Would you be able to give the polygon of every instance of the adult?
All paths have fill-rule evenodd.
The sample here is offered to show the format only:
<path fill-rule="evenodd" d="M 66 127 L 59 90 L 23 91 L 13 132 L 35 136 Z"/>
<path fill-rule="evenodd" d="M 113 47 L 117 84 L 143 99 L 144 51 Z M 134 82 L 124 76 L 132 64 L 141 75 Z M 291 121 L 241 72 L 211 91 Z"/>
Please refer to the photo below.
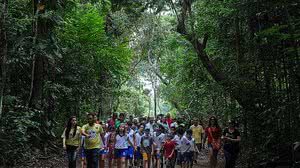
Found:
<path fill-rule="evenodd" d="M 77 121 L 75 116 L 73 116 L 68 119 L 66 127 L 62 135 L 63 141 L 63 148 L 66 150 L 68 159 L 68 164 L 69 168 L 76 168 L 76 164 L 77 152 L 79 148 L 80 144 L 81 136 L 80 131 L 81 133 L 81 129 L 78 125 L 77 127 Z"/>
<path fill-rule="evenodd" d="M 195 119 L 194 121 L 193 119 L 193 126 L 192 124 L 190 128 L 192 131 L 192 135 L 195 140 L 196 147 L 198 150 L 197 149 L 194 155 L 194 161 L 197 162 L 198 154 L 197 150 L 198 151 L 200 151 L 202 147 L 202 136 L 204 131 L 202 126 L 200 124 L 199 126 L 199 121 Z"/>
<path fill-rule="evenodd" d="M 89 113 L 87 116 L 88 124 L 84 125 L 82 128 L 82 134 L 86 137 L 85 142 L 85 149 L 87 161 L 87 168 L 98 168 L 99 164 L 99 154 L 100 150 L 103 146 L 102 138 L 103 130 L 102 126 L 100 124 L 96 124 L 95 115 L 94 113 Z"/>
<path fill-rule="evenodd" d="M 205 130 L 205 134 L 207 138 L 208 141 L 209 157 L 210 168 L 216 168 L 217 164 L 217 156 L 219 151 L 221 147 L 221 141 L 222 131 L 219 125 L 218 124 L 217 118 L 215 116 L 212 116 L 209 118 L 209 122 L 208 126 Z"/>
<path fill-rule="evenodd" d="M 239 142 L 241 141 L 240 132 L 235 128 L 235 124 L 233 121 L 229 121 L 228 124 L 228 128 L 227 128 L 224 130 L 222 138 L 224 142 L 224 147 L 223 145 L 225 157 L 226 162 L 225 167 L 226 168 L 234 168 L 240 148 L 239 147 Z"/>

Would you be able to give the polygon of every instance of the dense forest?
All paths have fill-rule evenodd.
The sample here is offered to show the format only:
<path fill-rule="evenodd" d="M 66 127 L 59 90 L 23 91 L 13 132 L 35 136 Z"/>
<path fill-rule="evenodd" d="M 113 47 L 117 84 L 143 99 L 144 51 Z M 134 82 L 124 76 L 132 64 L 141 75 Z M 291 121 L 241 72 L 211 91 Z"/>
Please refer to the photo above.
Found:
<path fill-rule="evenodd" d="M 0 52 L 1 58 L 0 105 L 0 164 L 7 167 L 20 164 L 31 159 L 38 153 L 51 153 L 61 148 L 60 139 L 66 119 L 72 115 L 77 116 L 81 124 L 85 122 L 87 112 L 96 112 L 99 118 L 104 120 L 114 112 L 123 112 L 137 116 L 153 116 L 170 113 L 174 116 L 192 118 L 196 117 L 204 121 L 213 114 L 223 121 L 233 118 L 239 121 L 242 132 L 242 149 L 239 166 L 252 168 L 267 160 L 276 160 L 291 161 L 290 145 L 300 140 L 300 49 L 300 3 L 296 0 L 285 1 L 255 0 L 225 0 L 221 1 L 201 0 L 12 0 L 1 0 L 0 11 Z"/>

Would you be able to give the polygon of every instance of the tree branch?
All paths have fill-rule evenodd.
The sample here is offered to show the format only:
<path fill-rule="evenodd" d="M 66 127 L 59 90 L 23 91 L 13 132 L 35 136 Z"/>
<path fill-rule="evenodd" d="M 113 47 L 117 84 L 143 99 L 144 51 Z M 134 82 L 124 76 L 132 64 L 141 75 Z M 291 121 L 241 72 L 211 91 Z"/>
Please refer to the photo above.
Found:
<path fill-rule="evenodd" d="M 195 32 L 189 33 L 184 30 L 186 30 L 184 22 L 178 22 L 177 31 L 182 35 L 189 41 L 190 41 L 194 48 L 203 65 L 215 81 L 219 84 L 223 86 L 226 90 L 230 92 L 231 97 L 235 98 L 239 103 L 241 106 L 246 107 L 251 107 L 248 96 L 244 96 L 244 94 L 248 95 L 249 93 L 249 89 L 245 90 L 243 86 L 240 86 L 239 82 L 233 81 L 227 77 L 225 73 L 218 69 L 216 65 L 211 61 L 205 50 L 207 44 L 208 38 L 208 34 L 205 34 L 201 43 Z M 183 0 L 182 8 L 182 12 L 180 21 L 183 21 L 188 18 L 186 18 L 187 6 L 191 4 L 183 4 L 189 2 L 190 1 Z"/>
<path fill-rule="evenodd" d="M 179 22 L 178 18 L 179 20 L 179 16 L 174 3 L 173 4 L 173 0 L 169 0 L 169 1 L 171 5 L 171 7 L 174 11 L 177 19 Z"/>

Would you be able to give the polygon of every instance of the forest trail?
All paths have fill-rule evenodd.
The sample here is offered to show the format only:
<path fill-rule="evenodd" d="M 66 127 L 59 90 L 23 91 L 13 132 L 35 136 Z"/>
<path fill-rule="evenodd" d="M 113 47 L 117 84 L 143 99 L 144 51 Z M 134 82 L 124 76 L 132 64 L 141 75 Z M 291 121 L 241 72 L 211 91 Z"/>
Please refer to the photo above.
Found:
<path fill-rule="evenodd" d="M 63 155 L 65 154 L 58 154 L 62 152 L 50 155 L 47 157 L 41 157 L 36 159 L 36 161 L 26 166 L 18 166 L 16 167 L 33 168 L 67 168 L 67 158 Z M 209 168 L 208 164 L 207 153 L 208 152 L 206 149 L 201 151 L 197 161 L 197 164 L 194 165 L 193 168 Z M 217 168 L 224 168 L 224 158 L 222 154 L 219 154 L 218 159 L 218 164 Z M 77 168 L 81 168 L 80 162 L 78 158 Z M 175 168 L 180 168 L 180 166 L 176 165 Z M 108 166 L 104 167 L 107 168 Z"/>

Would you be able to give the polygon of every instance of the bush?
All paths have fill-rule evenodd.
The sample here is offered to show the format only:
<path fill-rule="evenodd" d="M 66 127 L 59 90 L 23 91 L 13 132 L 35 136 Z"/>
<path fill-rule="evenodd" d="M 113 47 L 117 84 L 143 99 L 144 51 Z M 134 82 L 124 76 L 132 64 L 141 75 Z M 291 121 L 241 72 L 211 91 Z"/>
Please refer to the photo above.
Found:
<path fill-rule="evenodd" d="M 0 137 L 0 143 L 2 144 L 0 150 L 0 165 L 8 166 L 12 166 L 24 160 L 29 158 L 33 146 L 40 134 L 39 128 L 40 124 L 37 119 L 38 119 L 41 113 L 40 111 L 32 110 L 25 107 L 20 106 L 12 108 L 7 112 L 3 116 L 0 121 L 1 126 Z"/>

